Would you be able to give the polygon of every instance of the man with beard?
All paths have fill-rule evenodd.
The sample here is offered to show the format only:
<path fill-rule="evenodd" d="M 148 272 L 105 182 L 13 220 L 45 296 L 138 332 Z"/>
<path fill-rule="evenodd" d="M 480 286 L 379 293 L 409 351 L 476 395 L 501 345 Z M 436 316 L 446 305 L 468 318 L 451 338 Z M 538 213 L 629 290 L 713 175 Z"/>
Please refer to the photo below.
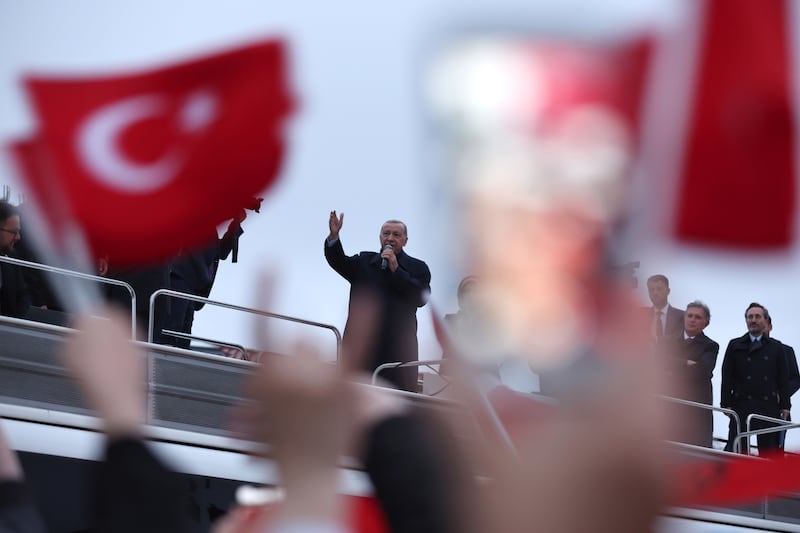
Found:
<path fill-rule="evenodd" d="M 790 410 L 789 385 L 786 358 L 781 343 L 766 335 L 768 313 L 764 305 L 754 302 L 748 306 L 745 315 L 748 331 L 744 336 L 730 340 L 726 350 L 722 367 L 721 407 L 733 409 L 738 415 L 742 424 L 746 424 L 747 416 L 753 413 L 769 417 L 789 419 Z M 774 432 L 757 436 L 759 451 L 759 455 L 779 450 L 779 434 Z M 726 451 L 732 451 L 736 432 L 735 423 L 731 420 Z M 770 423 L 754 420 L 749 429 L 761 429 L 772 426 Z"/>

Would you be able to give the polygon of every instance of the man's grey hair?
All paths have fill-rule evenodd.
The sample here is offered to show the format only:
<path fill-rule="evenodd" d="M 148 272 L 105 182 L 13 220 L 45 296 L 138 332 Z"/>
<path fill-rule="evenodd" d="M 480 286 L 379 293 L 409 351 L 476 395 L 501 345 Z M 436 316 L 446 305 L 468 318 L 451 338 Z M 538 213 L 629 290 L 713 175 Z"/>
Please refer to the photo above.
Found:
<path fill-rule="evenodd" d="M 692 307 L 704 309 L 703 310 L 705 313 L 707 319 L 710 320 L 711 316 L 710 310 L 707 304 L 699 300 L 694 300 L 687 305 L 686 309 L 687 311 Z"/>
<path fill-rule="evenodd" d="M 407 227 L 405 223 L 399 220 L 393 219 L 391 219 L 384 222 L 384 226 L 386 224 L 399 224 L 403 226 L 404 233 L 406 237 L 408 236 L 408 232 Z"/>

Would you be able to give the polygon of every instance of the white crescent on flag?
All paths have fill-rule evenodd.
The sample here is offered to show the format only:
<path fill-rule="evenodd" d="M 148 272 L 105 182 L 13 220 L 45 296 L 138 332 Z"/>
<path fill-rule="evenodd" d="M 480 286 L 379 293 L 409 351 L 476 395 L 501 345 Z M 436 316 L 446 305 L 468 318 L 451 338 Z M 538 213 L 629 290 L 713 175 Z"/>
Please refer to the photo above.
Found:
<path fill-rule="evenodd" d="M 79 127 L 76 143 L 76 148 L 79 158 L 94 177 L 109 187 L 131 193 L 147 193 L 163 187 L 177 175 L 185 162 L 185 154 L 173 149 L 154 162 L 138 163 L 125 156 L 119 149 L 119 137 L 126 129 L 143 120 L 160 116 L 169 110 L 166 96 L 156 94 L 148 94 L 128 98 L 107 105 L 90 114 Z M 179 119 L 182 130 L 186 132 L 197 131 L 209 125 L 216 116 L 217 100 L 213 93 L 207 90 L 199 90 L 189 96 L 180 111 Z"/>

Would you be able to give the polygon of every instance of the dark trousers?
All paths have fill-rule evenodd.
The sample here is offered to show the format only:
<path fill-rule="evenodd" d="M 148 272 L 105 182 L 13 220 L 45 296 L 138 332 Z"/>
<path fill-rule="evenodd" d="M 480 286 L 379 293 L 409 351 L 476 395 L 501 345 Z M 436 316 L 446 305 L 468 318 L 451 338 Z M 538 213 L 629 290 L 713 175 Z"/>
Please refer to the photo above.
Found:
<path fill-rule="evenodd" d="M 171 330 L 191 334 L 195 308 L 195 302 L 180 298 L 174 298 L 171 302 L 171 306 L 170 315 L 165 328 Z M 190 348 L 191 339 L 186 339 L 169 335 L 163 335 L 163 343 L 186 349 Z"/>
<path fill-rule="evenodd" d="M 393 385 L 398 389 L 410 392 L 418 392 L 418 381 L 419 369 L 416 365 L 412 367 L 403 367 L 395 369 L 387 369 L 382 371 L 378 376 L 387 381 Z M 376 364 L 372 370 L 378 366 Z"/>
<path fill-rule="evenodd" d="M 779 432 L 779 445 L 781 449 L 784 449 L 785 440 L 786 434 L 786 430 Z M 787 422 L 791 422 L 791 416 L 789 416 L 785 419 Z"/>
<path fill-rule="evenodd" d="M 741 432 L 747 431 L 746 422 L 748 415 L 755 413 L 774 418 L 779 418 L 780 411 L 777 404 L 762 402 L 753 402 L 742 405 L 734 405 L 733 408 L 739 416 L 741 425 Z M 780 437 L 779 432 L 773 432 L 769 433 L 757 435 L 757 440 L 759 451 L 759 455 L 763 455 L 777 452 L 780 448 Z M 736 425 L 732 419 L 729 424 L 729 431 L 728 442 L 725 448 L 726 451 L 733 451 L 733 443 L 736 436 Z M 753 420 L 749 430 L 755 430 L 768 428 L 777 426 L 775 424 L 758 420 Z M 741 445 L 741 452 L 745 452 L 747 443 L 742 440 Z"/>
<path fill-rule="evenodd" d="M 690 406 L 668 402 L 667 408 L 671 418 L 672 427 L 669 429 L 668 438 L 675 441 L 710 448 L 713 442 L 713 415 L 712 411 L 693 406 Z M 701 401 L 693 398 L 686 398 L 695 401 Z M 709 400 L 701 403 L 711 403 Z"/>

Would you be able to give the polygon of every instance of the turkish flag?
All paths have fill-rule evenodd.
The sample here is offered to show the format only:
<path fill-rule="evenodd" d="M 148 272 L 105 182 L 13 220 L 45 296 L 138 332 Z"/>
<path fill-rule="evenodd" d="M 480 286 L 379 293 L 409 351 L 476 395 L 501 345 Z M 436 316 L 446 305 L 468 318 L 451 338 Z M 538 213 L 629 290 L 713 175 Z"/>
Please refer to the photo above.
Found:
<path fill-rule="evenodd" d="M 795 153 L 796 136 L 795 132 L 790 63 L 789 3 L 784 0 L 753 2 L 749 0 L 714 0 L 703 3 L 700 46 L 690 115 L 688 119 L 686 145 L 679 182 L 674 229 L 678 238 L 707 244 L 762 248 L 787 246 L 793 237 L 796 186 Z"/>
<path fill-rule="evenodd" d="M 39 203 L 45 205 L 48 209 L 38 209 L 37 213 L 43 220 L 38 230 L 48 232 L 47 241 L 61 248 L 63 243 L 58 240 L 63 236 L 56 231 L 60 221 L 69 216 L 69 212 L 61 200 L 60 195 L 47 179 L 46 156 L 44 148 L 35 136 L 29 139 L 19 140 L 10 144 L 8 148 L 19 174 L 24 177 L 29 189 L 33 191 Z M 28 224 L 27 218 L 24 224 Z"/>
<path fill-rule="evenodd" d="M 211 228 L 232 217 L 277 178 L 284 153 L 283 126 L 294 105 L 287 81 L 285 50 L 281 41 L 268 41 L 144 72 L 94 77 L 59 77 L 31 76 L 25 82 L 39 122 L 39 133 L 28 145 L 27 155 L 40 161 L 21 164 L 33 193 L 45 210 L 56 209 L 50 192 L 57 191 L 68 209 L 84 229 L 89 244 L 96 255 L 107 253 L 113 264 L 131 266 L 167 259 L 180 249 L 203 245 Z"/>

